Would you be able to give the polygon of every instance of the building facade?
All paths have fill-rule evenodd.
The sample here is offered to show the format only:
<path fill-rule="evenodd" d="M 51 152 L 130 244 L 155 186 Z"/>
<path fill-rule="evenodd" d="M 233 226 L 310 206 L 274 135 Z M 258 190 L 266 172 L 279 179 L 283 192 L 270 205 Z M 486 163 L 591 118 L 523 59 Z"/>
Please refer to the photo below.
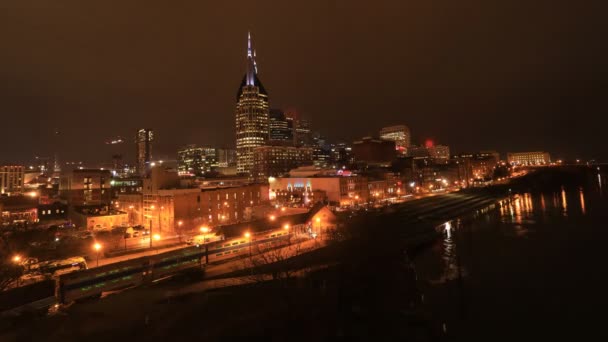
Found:
<path fill-rule="evenodd" d="M 330 149 L 330 153 L 331 157 L 330 162 L 331 166 L 335 168 L 351 168 L 355 161 L 353 151 L 351 146 L 345 143 L 339 143 L 334 145 L 331 145 Z"/>
<path fill-rule="evenodd" d="M 428 143 L 424 146 L 410 146 L 407 151 L 407 155 L 416 159 L 430 159 L 434 162 L 444 164 L 449 162 L 450 156 L 450 150 L 448 146 L 442 145 L 435 145 L 431 143 Z"/>
<path fill-rule="evenodd" d="M 276 177 L 286 174 L 292 169 L 306 165 L 312 165 L 313 161 L 313 149 L 308 147 L 278 146 L 262 146 L 254 149 L 254 157 L 253 176 L 255 181 L 260 182 L 266 182 L 270 176 Z"/>
<path fill-rule="evenodd" d="M 237 172 L 251 174 L 253 169 L 253 150 L 257 147 L 266 145 L 269 139 L 269 112 L 268 95 L 257 75 L 257 67 L 255 59 L 255 52 L 252 48 L 250 34 L 248 37 L 247 60 L 247 70 L 237 94 L 236 117 L 236 134 Z"/>
<path fill-rule="evenodd" d="M 24 177 L 25 167 L 18 165 L 5 165 L 0 167 L 0 194 L 4 194 L 19 193 L 23 191 L 24 187 Z"/>
<path fill-rule="evenodd" d="M 111 202 L 112 191 L 111 190 L 111 173 L 109 170 L 91 169 L 77 169 L 62 173 L 59 186 L 59 195 L 62 200 L 66 201 L 69 206 L 109 205 Z"/>
<path fill-rule="evenodd" d="M 410 130 L 407 126 L 403 125 L 396 125 L 382 128 L 379 135 L 381 139 L 387 140 L 395 142 L 395 148 L 399 155 L 407 155 L 407 150 L 410 146 L 411 142 L 411 137 Z"/>
<path fill-rule="evenodd" d="M 218 167 L 224 167 L 222 168 L 232 167 L 236 166 L 236 150 L 232 149 L 219 148 L 216 155 L 217 159 Z"/>
<path fill-rule="evenodd" d="M 279 109 L 271 109 L 269 118 L 270 140 L 271 144 L 276 144 L 293 145 L 293 121 L 287 120 L 283 111 Z"/>
<path fill-rule="evenodd" d="M 353 150 L 354 158 L 357 163 L 363 163 L 371 165 L 388 165 L 396 158 L 395 143 L 392 141 L 382 140 L 369 137 L 365 137 L 361 140 L 353 142 Z"/>
<path fill-rule="evenodd" d="M 182 148 L 177 152 L 178 158 L 178 174 L 181 176 L 202 176 L 205 171 L 205 156 L 202 148 L 195 145 L 189 145 Z"/>
<path fill-rule="evenodd" d="M 536 152 L 528 152 L 508 153 L 507 158 L 508 162 L 513 165 L 545 165 L 550 164 L 551 161 L 549 153 L 540 151 Z"/>
<path fill-rule="evenodd" d="M 280 177 L 271 179 L 269 183 L 270 193 L 270 200 L 274 199 L 282 203 L 300 202 L 307 204 L 311 202 L 313 198 L 318 199 L 316 192 L 324 194 L 325 198 L 328 202 L 344 206 L 359 204 L 367 202 L 369 193 L 367 181 L 366 177 L 356 176 L 331 176 L 327 177 L 319 176 L 314 177 Z"/>
<path fill-rule="evenodd" d="M 161 189 L 154 193 L 145 195 L 143 207 L 143 225 L 152 228 L 153 233 L 163 236 L 173 235 L 182 232 L 196 230 L 202 226 L 216 226 L 251 220 L 252 207 L 268 202 L 268 189 L 267 185 L 253 184 L 244 186 L 230 187 L 182 189 Z"/>
<path fill-rule="evenodd" d="M 152 159 L 152 143 L 154 139 L 154 135 L 152 129 L 139 129 L 136 136 L 136 173 L 141 177 L 146 177 L 149 170 L 151 166 L 150 164 Z"/>

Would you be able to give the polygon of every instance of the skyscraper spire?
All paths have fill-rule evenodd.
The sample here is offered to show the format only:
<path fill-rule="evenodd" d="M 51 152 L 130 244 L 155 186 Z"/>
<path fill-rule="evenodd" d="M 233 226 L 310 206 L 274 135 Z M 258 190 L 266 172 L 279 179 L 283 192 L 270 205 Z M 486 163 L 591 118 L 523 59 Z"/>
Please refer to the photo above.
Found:
<path fill-rule="evenodd" d="M 254 48 L 253 52 L 253 56 L 254 70 L 254 71 L 257 76 L 258 71 L 256 59 L 256 52 Z"/>
<path fill-rule="evenodd" d="M 247 66 L 246 81 L 246 85 L 251 86 L 255 85 L 255 75 L 257 72 L 257 66 L 255 60 L 255 51 L 252 47 L 251 36 L 250 32 L 248 32 L 247 53 Z"/>
<path fill-rule="evenodd" d="M 250 32 L 248 30 L 248 39 L 247 56 L 248 58 L 252 57 L 252 53 L 251 38 Z"/>

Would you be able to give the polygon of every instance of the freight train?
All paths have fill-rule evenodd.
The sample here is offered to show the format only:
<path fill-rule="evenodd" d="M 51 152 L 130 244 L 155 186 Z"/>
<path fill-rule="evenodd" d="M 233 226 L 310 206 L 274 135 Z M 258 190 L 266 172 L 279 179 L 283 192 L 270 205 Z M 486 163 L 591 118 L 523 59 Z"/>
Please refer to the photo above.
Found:
<path fill-rule="evenodd" d="M 122 289 L 150 282 L 170 276 L 186 270 L 203 270 L 205 265 L 219 263 L 248 254 L 261 248 L 271 248 L 278 247 L 288 244 L 290 240 L 289 231 L 281 229 L 268 231 L 247 237 L 235 238 L 187 247 L 155 255 L 147 256 L 110 264 L 103 266 L 61 275 L 57 279 L 55 293 L 58 302 L 63 304 L 85 298 L 100 296 L 104 292 Z"/>

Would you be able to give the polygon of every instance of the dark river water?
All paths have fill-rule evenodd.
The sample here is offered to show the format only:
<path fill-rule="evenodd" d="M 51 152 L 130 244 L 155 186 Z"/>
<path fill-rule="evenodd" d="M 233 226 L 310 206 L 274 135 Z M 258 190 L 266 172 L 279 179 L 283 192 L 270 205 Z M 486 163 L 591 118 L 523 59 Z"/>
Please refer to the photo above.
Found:
<path fill-rule="evenodd" d="M 580 184 L 554 187 L 530 193 L 520 193 L 494 207 L 483 210 L 470 217 L 452 221 L 445 224 L 443 239 L 417 255 L 414 260 L 419 287 L 422 293 L 423 308 L 446 340 L 463 340 L 472 338 L 488 340 L 542 340 L 557 338 L 607 340 L 608 330 L 608 174 L 595 171 L 593 175 Z"/>

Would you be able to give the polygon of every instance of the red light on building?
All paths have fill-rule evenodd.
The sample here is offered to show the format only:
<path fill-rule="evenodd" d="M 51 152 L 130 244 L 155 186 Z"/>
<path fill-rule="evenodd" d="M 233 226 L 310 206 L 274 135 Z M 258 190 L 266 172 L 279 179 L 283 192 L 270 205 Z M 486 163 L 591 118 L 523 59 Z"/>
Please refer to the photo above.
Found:
<path fill-rule="evenodd" d="M 431 148 L 435 145 L 434 144 L 433 140 L 429 139 L 428 138 L 425 142 L 425 147 L 430 148 Z"/>

